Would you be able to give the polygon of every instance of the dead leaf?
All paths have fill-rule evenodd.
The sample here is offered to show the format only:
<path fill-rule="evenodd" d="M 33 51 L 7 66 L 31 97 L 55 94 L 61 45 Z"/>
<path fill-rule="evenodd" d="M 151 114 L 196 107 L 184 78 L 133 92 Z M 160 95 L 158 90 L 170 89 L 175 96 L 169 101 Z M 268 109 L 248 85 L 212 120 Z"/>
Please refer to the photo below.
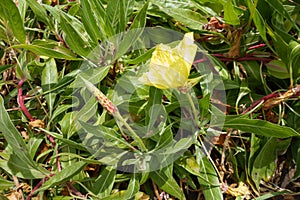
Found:
<path fill-rule="evenodd" d="M 225 24 L 220 23 L 216 17 L 212 17 L 208 23 L 203 26 L 203 29 L 217 32 L 222 32 L 224 30 Z"/>
<path fill-rule="evenodd" d="M 231 58 L 235 58 L 240 57 L 240 45 L 241 41 L 242 31 L 241 29 L 236 29 L 238 30 L 233 31 L 230 39 L 232 41 L 230 49 L 228 53 L 228 57 Z"/>
<path fill-rule="evenodd" d="M 235 197 L 242 196 L 247 199 L 251 199 L 251 193 L 248 187 L 245 183 L 241 182 L 239 182 L 238 187 L 234 187 L 236 186 L 236 184 L 232 184 L 229 186 L 228 187 L 226 191 L 225 192 L 225 193 Z"/>
<path fill-rule="evenodd" d="M 39 119 L 36 119 L 36 120 L 29 122 L 29 126 L 31 129 L 36 128 L 44 128 L 45 125 L 43 121 Z"/>
<path fill-rule="evenodd" d="M 22 199 L 21 195 L 18 191 L 14 190 L 12 190 L 10 194 L 6 194 L 5 197 L 6 197 L 10 200 L 21 200 Z"/>

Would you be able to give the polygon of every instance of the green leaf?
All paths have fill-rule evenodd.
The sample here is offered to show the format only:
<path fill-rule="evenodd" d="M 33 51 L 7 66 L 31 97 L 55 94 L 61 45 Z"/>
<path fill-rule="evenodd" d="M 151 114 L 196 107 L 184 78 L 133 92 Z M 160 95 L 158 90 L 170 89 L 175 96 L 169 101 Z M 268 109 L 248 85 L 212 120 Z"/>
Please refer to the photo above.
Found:
<path fill-rule="evenodd" d="M 273 197 L 279 196 L 283 197 L 281 196 L 292 196 L 293 193 L 288 190 L 283 190 L 285 191 L 274 192 L 270 192 L 255 198 L 255 200 L 265 200 L 274 199 Z M 279 197 L 277 197 L 279 198 L 281 197 Z M 290 194 L 292 195 L 289 195 Z"/>
<path fill-rule="evenodd" d="M 83 168 L 86 164 L 87 163 L 83 161 L 79 161 L 79 162 L 72 163 L 71 165 L 65 168 L 58 172 L 42 185 L 37 191 L 42 191 L 59 184 L 69 180 L 71 178 L 79 173 Z"/>
<path fill-rule="evenodd" d="M 69 72 L 69 74 L 65 76 L 60 80 L 58 82 L 52 89 L 47 91 L 46 93 L 52 92 L 56 91 L 54 92 L 58 92 L 60 90 L 65 90 L 66 86 L 68 86 L 74 81 L 75 77 L 73 77 L 77 74 L 70 74 Z M 78 73 L 79 73 L 79 71 L 75 72 Z"/>
<path fill-rule="evenodd" d="M 85 146 L 80 143 L 76 143 L 75 141 L 64 138 L 63 135 L 43 129 L 41 129 L 41 130 L 50 135 L 56 139 L 60 140 L 64 143 L 68 145 L 73 148 L 84 151 L 87 151 L 86 146 Z"/>
<path fill-rule="evenodd" d="M 247 81 L 244 79 L 242 79 L 241 82 L 239 89 L 238 98 L 237 96 L 235 107 L 236 105 L 236 110 L 239 106 L 239 103 L 242 98 L 251 92 L 251 91 L 248 87 Z"/>
<path fill-rule="evenodd" d="M 282 1 L 276 0 L 265 0 L 270 6 L 272 8 L 281 15 L 288 19 L 293 25 L 297 30 L 298 32 L 299 30 L 299 29 L 295 22 L 291 17 L 291 16 L 287 11 L 283 5 Z"/>
<path fill-rule="evenodd" d="M 122 40 L 118 45 L 117 53 L 116 54 L 115 59 L 119 59 L 118 58 L 126 53 L 132 45 L 136 44 L 135 43 L 139 38 L 143 32 L 146 24 L 146 15 L 149 3 L 147 1 L 142 8 L 135 17 L 130 27 L 128 32 L 123 35 L 118 36 L 120 37 L 123 36 Z"/>
<path fill-rule="evenodd" d="M 149 100 L 147 104 L 147 110 L 150 111 L 150 108 L 155 105 L 161 105 L 162 101 L 162 97 L 163 93 L 162 90 L 159 89 L 155 87 L 149 87 Z M 148 124 L 150 119 L 151 113 L 149 113 L 146 117 L 146 124 Z"/>
<path fill-rule="evenodd" d="M 123 61 L 129 64 L 134 64 L 132 65 L 139 64 L 148 60 L 151 58 L 152 54 L 155 49 L 156 48 L 153 48 L 147 51 L 143 54 L 133 59 Z"/>
<path fill-rule="evenodd" d="M 196 184 L 197 184 L 197 181 L 192 179 L 193 174 L 189 173 L 187 173 L 187 171 L 183 168 L 177 165 L 174 165 L 174 175 L 175 173 L 177 177 L 181 180 L 186 180 L 188 185 L 194 190 L 197 190 L 198 188 Z"/>
<path fill-rule="evenodd" d="M 205 197 L 205 199 L 217 199 L 215 200 L 223 199 L 219 181 L 217 174 L 212 164 L 211 163 L 201 150 L 197 147 L 196 151 L 197 151 L 196 155 L 197 155 L 196 159 L 192 156 L 181 159 L 177 164 L 187 171 L 191 174 L 197 176 L 198 181 L 200 184 L 202 190 Z"/>
<path fill-rule="evenodd" d="M 268 71 L 270 74 L 270 75 L 275 77 L 279 79 L 286 79 L 290 77 L 290 76 L 285 63 L 283 61 L 279 60 L 272 60 L 272 61 L 266 64 Z"/>
<path fill-rule="evenodd" d="M 2 190 L 6 190 L 14 186 L 15 185 L 13 181 L 6 180 L 6 179 L 1 176 L 0 177 L 0 192 Z"/>
<path fill-rule="evenodd" d="M 139 190 L 140 186 L 138 179 L 138 178 L 137 174 L 134 173 L 131 178 L 129 184 L 128 182 L 128 187 L 125 191 L 123 190 L 120 191 L 109 196 L 110 197 L 103 198 L 103 200 L 116 200 L 133 199 L 137 199 L 135 198 L 134 198 L 137 194 Z"/>
<path fill-rule="evenodd" d="M 224 126 L 224 128 L 231 128 L 240 130 L 244 132 L 247 132 L 268 137 L 285 138 L 295 136 L 299 136 L 300 134 L 296 131 L 293 129 L 289 127 L 277 125 L 267 121 L 256 119 L 249 119 L 243 118 L 239 116 L 226 116 Z"/>
<path fill-rule="evenodd" d="M 99 176 L 95 181 L 94 185 L 92 189 L 93 193 L 97 195 L 99 198 L 103 198 L 109 196 L 111 193 L 115 180 L 116 174 L 116 170 L 114 167 L 110 166 L 105 166 L 101 172 Z"/>
<path fill-rule="evenodd" d="M 198 30 L 202 30 L 203 25 L 208 22 L 206 16 L 203 16 L 196 12 L 192 10 L 183 8 L 167 8 L 164 4 L 164 3 L 157 1 L 155 1 L 151 2 L 159 6 L 160 10 L 161 10 L 165 13 L 173 18 L 175 18 L 173 19 L 182 23 L 188 27 L 192 29 Z"/>
<path fill-rule="evenodd" d="M 17 6 L 20 12 L 20 13 L 22 20 L 23 21 L 24 21 L 26 16 L 26 12 L 28 9 L 28 5 L 26 1 L 27 0 L 18 0 L 18 2 Z"/>
<path fill-rule="evenodd" d="M 274 51 L 273 48 L 270 44 L 268 38 L 267 40 L 266 28 L 266 24 L 264 19 L 261 15 L 257 9 L 254 10 L 253 21 L 261 37 L 268 46 L 273 51 Z M 247 4 L 249 5 L 252 3 Z M 246 1 L 249 2 L 251 1 Z"/>
<path fill-rule="evenodd" d="M 4 136 L 5 139 L 9 145 L 13 148 L 14 152 L 19 159 L 18 163 L 21 164 L 21 163 L 25 165 L 29 166 L 37 170 L 42 172 L 44 174 L 48 174 L 50 173 L 46 170 L 38 166 L 32 159 L 27 148 L 25 143 L 22 138 L 20 134 L 10 119 L 8 114 L 4 106 L 4 102 L 2 97 L 0 94 L 0 131 Z"/>
<path fill-rule="evenodd" d="M 48 122 L 49 125 L 57 116 L 58 116 L 72 107 L 74 106 L 72 105 L 59 105 L 54 111 Z"/>
<path fill-rule="evenodd" d="M 138 181 L 138 176 L 135 172 L 132 176 L 128 185 L 128 187 L 124 196 L 125 197 L 119 200 L 127 199 L 131 199 L 134 196 L 136 195 L 140 188 L 139 179 Z"/>
<path fill-rule="evenodd" d="M 95 16 L 95 18 L 98 24 L 98 27 L 100 31 L 100 35 L 97 36 L 102 39 L 102 40 L 107 39 L 115 35 L 115 31 L 112 25 L 108 20 L 107 22 L 107 13 L 103 6 L 101 2 L 101 0 L 88 0 L 91 7 L 91 9 Z"/>
<path fill-rule="evenodd" d="M 92 42 L 83 25 L 79 20 L 72 16 L 67 14 L 68 13 L 61 12 L 60 21 L 61 19 L 61 27 L 64 32 L 65 33 L 64 38 L 69 47 L 76 53 L 81 56 L 87 57 L 89 54 L 93 49 L 96 45 L 96 44 Z"/>
<path fill-rule="evenodd" d="M 181 199 L 185 199 L 184 193 L 181 190 L 176 181 L 172 175 L 172 171 L 173 165 L 171 165 L 169 166 L 164 168 L 158 171 L 151 172 L 150 175 L 151 179 L 157 184 L 159 188 L 181 200 Z"/>
<path fill-rule="evenodd" d="M 265 42 L 268 42 L 266 32 L 266 26 L 265 22 L 263 18 L 257 9 L 255 9 L 253 17 L 253 21 L 256 27 L 259 32 L 260 35 Z M 248 5 L 251 4 L 250 2 Z M 246 1 L 249 2 L 251 1 Z"/>
<path fill-rule="evenodd" d="M 46 10 L 42 5 L 37 2 L 39 1 L 33 0 L 28 0 L 26 1 L 39 20 L 49 26 L 52 31 L 54 28 L 53 22 L 52 22 L 47 14 Z"/>
<path fill-rule="evenodd" d="M 8 26 L 11 30 L 16 38 L 20 43 L 26 43 L 26 35 L 24 25 L 19 11 L 15 3 L 11 0 L 1 0 L 0 15 L 0 17 L 4 17 L 5 23 L 6 21 L 6 26 Z"/>
<path fill-rule="evenodd" d="M 293 76 L 297 78 L 299 77 L 300 73 L 300 69 L 299 64 L 300 64 L 299 60 L 300 50 L 300 45 L 299 43 L 295 41 L 291 41 L 289 44 L 289 49 L 291 49 L 291 52 L 289 58 L 289 71 L 292 70 Z"/>
<path fill-rule="evenodd" d="M 93 13 L 94 11 L 89 0 L 82 0 L 81 2 L 80 0 L 82 7 L 82 22 L 87 32 L 91 38 L 91 40 L 95 43 L 97 43 L 98 39 L 102 39 L 100 30 L 98 27 L 97 21 Z"/>
<path fill-rule="evenodd" d="M 63 46 L 58 42 L 50 40 L 36 40 L 31 44 L 29 44 L 15 45 L 10 48 L 23 48 L 33 52 L 34 53 L 40 56 L 45 56 L 51 58 L 63 59 L 70 60 L 81 60 L 80 58 L 76 58 L 76 55 L 73 53 L 68 49 Z"/>
<path fill-rule="evenodd" d="M 224 6 L 224 19 L 226 23 L 233 25 L 238 25 L 240 24 L 239 15 L 240 14 L 236 8 L 234 7 L 233 2 L 232 0 L 228 0 L 223 6 Z"/>
<path fill-rule="evenodd" d="M 107 15 L 106 23 L 110 23 L 113 28 L 114 26 L 115 32 L 115 33 L 119 33 L 120 31 L 120 26 L 119 28 L 120 22 L 120 5 L 123 0 L 111 0 L 107 2 L 107 7 L 106 11 Z"/>
<path fill-rule="evenodd" d="M 250 85 L 256 85 L 260 86 L 262 84 L 261 79 L 260 65 L 255 61 L 243 61 L 242 63 L 244 68 L 245 68 L 249 82 L 247 83 Z"/>
<path fill-rule="evenodd" d="M 44 178 L 46 174 L 48 174 L 50 173 L 45 171 L 47 170 L 44 170 L 43 173 L 35 167 L 25 162 L 19 162 L 21 161 L 19 157 L 15 154 L 11 154 L 10 156 L 9 154 L 9 159 L 7 160 L 0 159 L 0 167 L 7 172 L 12 175 L 16 176 L 20 178 L 27 179 L 37 179 Z"/>
<path fill-rule="evenodd" d="M 212 164 L 208 159 L 209 158 L 205 157 L 199 159 L 199 166 L 201 170 L 200 173 L 204 175 L 201 177 L 199 176 L 197 177 L 200 184 L 204 189 L 203 188 L 203 193 L 205 197 L 205 199 L 214 199 L 219 200 L 223 199 L 222 191 L 221 190 L 219 180 L 216 172 Z M 209 184 L 206 183 L 209 182 Z"/>
<path fill-rule="evenodd" d="M 41 82 L 43 90 L 44 91 L 50 90 L 53 86 L 54 83 L 54 85 L 57 83 L 58 79 L 58 74 L 55 60 L 53 58 L 49 60 L 46 63 L 44 70 L 42 71 L 42 75 Z M 45 99 L 46 99 L 49 111 L 50 117 L 52 114 L 53 108 L 55 100 L 56 94 L 55 92 L 45 95 Z"/>
<path fill-rule="evenodd" d="M 41 138 L 36 137 L 32 137 L 29 139 L 28 146 L 29 152 L 31 157 L 34 158 L 36 154 L 39 149 L 40 146 L 43 141 L 43 138 L 39 137 Z"/>
<path fill-rule="evenodd" d="M 104 138 L 104 143 L 101 145 L 104 145 L 109 142 L 111 142 L 118 143 L 114 145 L 117 146 L 117 144 L 121 144 L 122 146 L 127 147 L 131 149 L 134 147 L 132 146 L 113 129 L 102 126 L 101 125 L 97 126 L 90 125 L 89 123 L 86 123 L 82 121 L 79 121 L 80 126 L 88 133 L 92 134 L 95 138 L 97 138 L 101 141 L 103 141 Z"/>
<path fill-rule="evenodd" d="M 259 185 L 261 180 L 267 181 L 270 179 L 274 172 L 276 167 L 276 162 L 274 162 L 277 158 L 277 156 L 283 152 L 285 152 L 288 147 L 289 147 L 291 140 L 292 139 L 280 140 L 276 138 L 270 138 L 263 146 L 259 151 L 259 152 L 255 158 L 252 168 L 251 173 L 252 179 L 256 185 L 257 189 L 259 189 Z"/>
<path fill-rule="evenodd" d="M 119 26 L 119 32 L 126 31 L 127 24 L 128 24 L 130 17 L 133 11 L 135 1 L 133 0 L 119 0 L 120 2 L 120 14 L 119 21 L 120 19 Z"/>
<path fill-rule="evenodd" d="M 12 65 L 4 65 L 0 66 L 0 74 L 9 69 L 15 67 Z"/>
<path fill-rule="evenodd" d="M 107 23 L 109 23 L 114 27 L 116 31 L 115 33 L 120 33 L 126 31 L 126 27 L 129 20 L 129 18 L 132 12 L 133 12 L 134 2 L 133 0 L 112 0 L 108 1 L 106 12 L 107 12 Z"/>
<path fill-rule="evenodd" d="M 106 66 L 104 67 L 94 68 L 90 68 L 86 69 L 82 68 L 82 73 L 80 73 L 80 76 L 85 79 L 92 83 L 93 84 L 97 84 L 106 77 L 111 67 L 112 66 Z M 77 88 L 80 87 L 85 87 L 85 84 L 80 77 L 77 76 L 76 80 L 74 81 L 73 86 Z"/>

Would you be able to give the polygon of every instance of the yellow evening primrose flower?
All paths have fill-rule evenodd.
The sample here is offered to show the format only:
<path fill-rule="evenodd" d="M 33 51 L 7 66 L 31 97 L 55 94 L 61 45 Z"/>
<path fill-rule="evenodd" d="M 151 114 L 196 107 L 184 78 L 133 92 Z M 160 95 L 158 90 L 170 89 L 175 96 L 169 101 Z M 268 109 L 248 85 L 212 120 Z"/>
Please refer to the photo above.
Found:
<path fill-rule="evenodd" d="M 138 80 L 145 84 L 156 87 L 160 89 L 177 88 L 185 85 L 188 80 L 189 73 L 196 54 L 197 49 L 197 45 L 194 44 L 193 33 L 191 32 L 185 34 L 183 39 L 174 49 L 166 45 L 162 44 L 157 45 L 152 55 L 149 66 L 149 71 L 143 74 Z"/>

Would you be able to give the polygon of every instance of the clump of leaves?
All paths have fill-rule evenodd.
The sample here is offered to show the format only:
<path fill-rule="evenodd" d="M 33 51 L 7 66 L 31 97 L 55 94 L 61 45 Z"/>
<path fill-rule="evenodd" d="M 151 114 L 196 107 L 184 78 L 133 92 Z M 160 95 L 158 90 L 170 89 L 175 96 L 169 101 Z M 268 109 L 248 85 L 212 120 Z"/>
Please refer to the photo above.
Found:
<path fill-rule="evenodd" d="M 299 112 L 299 73 L 299 4 L 294 1 L 244 0 L 220 1 L 154 1 L 96 0 L 66 1 L 2 0 L 0 11 L 0 53 L 1 57 L 0 76 L 0 189 L 3 199 L 61 198 L 96 199 L 169 199 L 227 199 L 231 198 L 250 199 L 255 197 L 265 199 L 277 196 L 295 196 L 299 186 L 300 167 Z M 188 78 L 195 81 L 191 86 L 197 98 L 189 101 L 186 96 L 182 88 L 177 92 L 136 84 L 135 79 L 146 72 L 143 66 L 148 66 L 156 45 L 162 43 L 174 49 L 185 33 L 193 32 L 195 40 L 204 48 L 198 51 Z M 133 172 L 114 164 L 115 157 L 125 163 L 148 168 L 142 157 L 139 164 L 132 162 L 138 160 L 127 157 L 123 161 L 121 154 L 109 154 L 101 160 L 96 152 L 101 148 L 100 143 L 108 147 L 121 147 L 136 156 L 139 152 L 166 149 L 166 165 L 162 165 L 156 170 Z M 118 106 L 122 120 L 117 120 L 99 105 L 91 93 L 83 87 L 82 77 L 87 80 L 108 99 L 103 104 L 107 103 L 109 99 Z M 191 140 L 178 140 L 178 147 L 166 148 L 173 141 L 178 130 L 195 132 Z M 179 121 L 183 117 L 197 117 L 196 124 L 191 120 Z M 174 149 L 178 150 L 178 158 L 168 157 Z M 150 167 L 165 160 L 151 160 Z M 144 135 L 133 135 L 142 127 Z M 84 141 L 80 129 L 87 133 Z M 156 127 L 150 132 L 145 125 Z M 224 119 L 222 124 L 212 118 Z M 147 34 L 143 33 L 145 27 L 150 27 Z M 199 109 L 199 113 L 195 112 L 194 106 Z M 96 135 L 97 139 L 87 140 Z"/>

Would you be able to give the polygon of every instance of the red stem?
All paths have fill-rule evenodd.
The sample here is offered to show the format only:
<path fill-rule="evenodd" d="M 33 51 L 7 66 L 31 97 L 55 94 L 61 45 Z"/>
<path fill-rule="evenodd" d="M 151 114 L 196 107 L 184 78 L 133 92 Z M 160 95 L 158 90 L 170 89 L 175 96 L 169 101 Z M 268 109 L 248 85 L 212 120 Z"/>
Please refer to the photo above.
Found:
<path fill-rule="evenodd" d="M 41 180 L 40 181 L 33 189 L 27 197 L 26 200 L 30 200 L 34 193 L 41 187 L 43 183 L 49 179 L 49 177 L 46 177 Z M 50 174 L 49 176 L 51 177 L 55 175 L 56 174 Z"/>
<path fill-rule="evenodd" d="M 196 60 L 192 63 L 195 64 L 196 64 L 207 61 L 207 58 L 202 58 L 197 60 Z"/>
<path fill-rule="evenodd" d="M 23 76 L 19 82 L 18 85 L 18 102 L 22 111 L 27 117 L 30 121 L 34 121 L 34 119 L 26 107 L 24 102 L 25 98 L 25 96 L 23 96 L 22 87 L 25 81 L 25 77 Z M 47 136 L 53 147 L 55 150 L 56 144 L 56 143 L 54 139 L 51 135 L 47 135 Z M 58 171 L 61 171 L 61 165 L 59 161 L 59 157 L 56 157 L 57 167 L 58 167 Z M 56 150 L 56 154 L 58 154 L 58 150 Z"/>
<path fill-rule="evenodd" d="M 246 61 L 253 60 L 257 61 L 268 62 L 274 59 L 268 58 L 254 57 L 244 56 L 246 57 L 236 58 L 232 58 L 220 57 L 218 58 L 222 61 Z"/>
<path fill-rule="evenodd" d="M 68 181 L 67 184 L 67 185 L 71 191 L 71 192 L 77 196 L 84 197 L 84 195 L 83 195 L 78 191 L 77 190 L 72 184 L 72 183 Z"/>
<path fill-rule="evenodd" d="M 272 94 L 269 94 L 263 97 L 257 101 L 255 102 L 249 107 L 242 112 L 242 114 L 244 114 L 251 110 L 255 107 L 260 103 L 263 101 L 265 101 L 269 99 L 279 97 L 279 93 L 271 93 Z M 282 94 L 285 92 L 281 92 L 280 94 Z"/>
<path fill-rule="evenodd" d="M 22 77 L 18 84 L 18 103 L 20 107 L 20 108 L 22 111 L 27 117 L 30 121 L 34 121 L 34 119 L 26 107 L 24 102 L 25 98 L 25 96 L 23 96 L 22 91 L 22 86 L 25 81 L 25 77 Z"/>
<path fill-rule="evenodd" d="M 248 48 L 248 50 L 251 50 L 256 49 L 261 47 L 265 47 L 267 45 L 263 43 L 261 44 L 255 45 Z"/>

